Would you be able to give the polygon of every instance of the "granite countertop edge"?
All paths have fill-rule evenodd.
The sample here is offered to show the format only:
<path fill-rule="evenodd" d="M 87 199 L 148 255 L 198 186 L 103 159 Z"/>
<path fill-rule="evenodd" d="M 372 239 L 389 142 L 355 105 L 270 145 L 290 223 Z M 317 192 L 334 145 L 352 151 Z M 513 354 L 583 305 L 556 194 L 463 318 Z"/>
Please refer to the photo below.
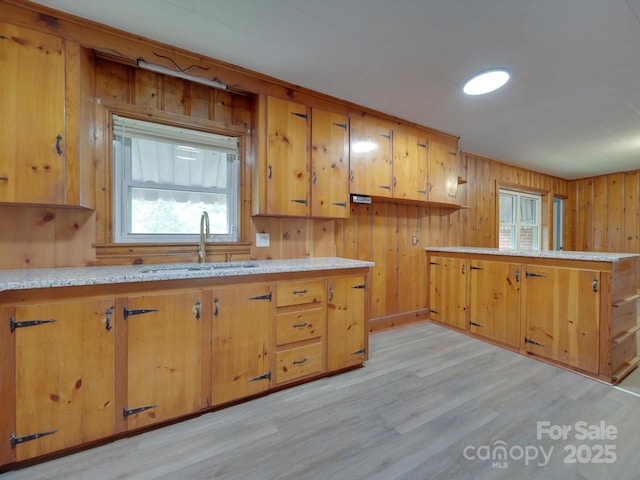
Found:
<path fill-rule="evenodd" d="M 214 262 L 202 264 L 192 263 L 178 263 L 143 265 L 103 266 L 45 268 L 0 270 L 0 291 L 95 285 L 172 280 L 179 280 L 287 273 L 373 267 L 375 263 L 366 261 L 337 257 L 316 257 L 312 258 L 272 260 L 255 260 L 224 263 Z"/>
<path fill-rule="evenodd" d="M 640 254 L 630 253 L 594 252 L 583 251 L 545 250 L 538 251 L 524 250 L 518 250 L 491 248 L 470 247 L 426 247 L 425 251 L 438 252 L 480 254 L 504 256 L 516 256 L 523 257 L 574 260 L 616 262 L 630 258 L 640 258 Z"/>

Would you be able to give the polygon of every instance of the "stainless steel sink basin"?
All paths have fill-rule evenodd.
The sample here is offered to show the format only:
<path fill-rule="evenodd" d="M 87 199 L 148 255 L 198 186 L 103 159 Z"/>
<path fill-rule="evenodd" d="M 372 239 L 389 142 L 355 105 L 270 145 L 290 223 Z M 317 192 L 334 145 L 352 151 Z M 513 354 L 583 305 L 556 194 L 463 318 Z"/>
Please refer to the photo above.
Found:
<path fill-rule="evenodd" d="M 218 270 L 227 270 L 236 269 L 240 270 L 245 269 L 255 268 L 259 265 L 249 262 L 227 262 L 221 263 L 184 264 L 161 264 L 145 267 L 140 271 L 143 273 L 172 272 L 180 272 Z"/>

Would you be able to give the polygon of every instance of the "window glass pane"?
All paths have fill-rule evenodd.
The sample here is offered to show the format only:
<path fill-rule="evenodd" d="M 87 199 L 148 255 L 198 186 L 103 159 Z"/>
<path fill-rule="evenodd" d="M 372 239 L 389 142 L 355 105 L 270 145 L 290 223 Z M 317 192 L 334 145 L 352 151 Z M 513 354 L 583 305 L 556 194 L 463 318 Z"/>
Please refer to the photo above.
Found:
<path fill-rule="evenodd" d="M 520 223 L 535 223 L 537 219 L 537 213 L 536 209 L 537 205 L 537 199 L 524 197 L 520 197 Z"/>
<path fill-rule="evenodd" d="M 199 234 L 201 214 L 206 210 L 210 218 L 210 229 L 212 234 L 229 234 L 227 223 L 228 213 L 227 196 L 222 194 L 138 188 L 130 188 L 131 206 L 131 218 L 130 233 L 135 234 Z"/>
<path fill-rule="evenodd" d="M 519 244 L 518 248 L 526 250 L 536 250 L 539 248 L 538 243 L 538 227 L 532 226 L 524 225 L 519 228 Z"/>
<path fill-rule="evenodd" d="M 499 213 L 500 217 L 499 222 L 502 223 L 515 223 L 515 215 L 514 217 L 515 208 L 514 208 L 516 197 L 513 195 L 501 193 L 499 196 L 500 205 L 499 203 Z"/>
<path fill-rule="evenodd" d="M 515 226 L 509 226 L 501 225 L 499 231 L 499 248 L 504 249 L 516 249 L 516 230 Z"/>

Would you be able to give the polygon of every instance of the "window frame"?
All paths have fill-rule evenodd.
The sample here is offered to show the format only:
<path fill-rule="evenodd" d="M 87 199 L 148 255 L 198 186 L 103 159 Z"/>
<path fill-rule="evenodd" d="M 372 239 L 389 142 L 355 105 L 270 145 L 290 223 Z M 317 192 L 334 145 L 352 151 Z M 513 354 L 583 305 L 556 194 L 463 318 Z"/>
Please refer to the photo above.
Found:
<path fill-rule="evenodd" d="M 188 133 L 192 132 L 196 139 L 204 134 L 211 134 L 234 138 L 237 146 L 234 160 L 235 168 L 229 164 L 227 172 L 227 187 L 232 183 L 235 187 L 228 199 L 228 219 L 233 219 L 228 221 L 229 233 L 223 234 L 212 234 L 207 241 L 217 243 L 239 243 L 241 239 L 242 209 L 242 184 L 243 166 L 242 157 L 244 134 L 226 129 L 219 129 L 214 126 L 207 128 L 202 126 L 163 118 L 142 119 L 137 115 L 112 111 L 109 114 L 109 159 L 111 167 L 111 176 L 112 196 L 110 204 L 111 212 L 111 241 L 115 244 L 146 244 L 150 245 L 173 244 L 188 244 L 199 242 L 199 233 L 189 234 L 139 234 L 123 232 L 123 228 L 128 220 L 129 215 L 127 205 L 124 200 L 123 188 L 130 186 L 139 186 L 137 181 L 128 183 L 124 175 L 125 164 L 119 165 L 116 159 L 114 125 L 114 118 L 119 117 L 130 121 L 156 124 L 160 130 L 164 127 L 168 127 Z M 158 190 L 177 190 L 200 193 L 219 193 L 203 187 L 185 188 L 177 185 L 170 188 L 162 185 L 156 185 Z"/>
<path fill-rule="evenodd" d="M 520 190 L 503 186 L 498 186 L 497 214 L 498 246 L 500 249 L 500 233 L 503 225 L 515 228 L 515 247 L 512 243 L 510 249 L 519 250 L 528 250 L 539 251 L 544 250 L 543 245 L 543 232 L 544 228 L 543 221 L 544 193 L 533 192 Z M 500 202 L 502 194 L 514 196 L 516 199 L 514 207 L 515 209 L 515 222 L 501 222 L 500 206 Z M 521 237 L 520 235 L 521 225 L 532 226 L 537 227 L 537 244 L 538 248 L 530 249 L 522 248 L 520 244 Z M 521 198 L 532 199 L 536 201 L 536 218 L 534 223 L 521 223 Z"/>

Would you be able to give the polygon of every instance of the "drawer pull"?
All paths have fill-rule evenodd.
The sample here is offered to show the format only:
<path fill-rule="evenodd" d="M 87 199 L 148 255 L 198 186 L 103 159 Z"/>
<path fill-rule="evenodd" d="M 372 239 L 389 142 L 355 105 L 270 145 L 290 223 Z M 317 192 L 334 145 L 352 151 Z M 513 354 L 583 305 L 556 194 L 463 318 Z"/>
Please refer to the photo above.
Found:
<path fill-rule="evenodd" d="M 301 360 L 293 360 L 292 363 L 293 365 L 297 365 L 304 364 L 308 359 L 306 357 Z"/>
<path fill-rule="evenodd" d="M 297 295 L 302 295 L 308 293 L 308 290 L 306 289 L 302 290 L 294 290 L 292 293 L 292 294 Z"/>
<path fill-rule="evenodd" d="M 304 323 L 296 324 L 292 324 L 292 327 L 295 328 L 302 328 L 308 326 L 308 322 L 302 322 Z"/>

